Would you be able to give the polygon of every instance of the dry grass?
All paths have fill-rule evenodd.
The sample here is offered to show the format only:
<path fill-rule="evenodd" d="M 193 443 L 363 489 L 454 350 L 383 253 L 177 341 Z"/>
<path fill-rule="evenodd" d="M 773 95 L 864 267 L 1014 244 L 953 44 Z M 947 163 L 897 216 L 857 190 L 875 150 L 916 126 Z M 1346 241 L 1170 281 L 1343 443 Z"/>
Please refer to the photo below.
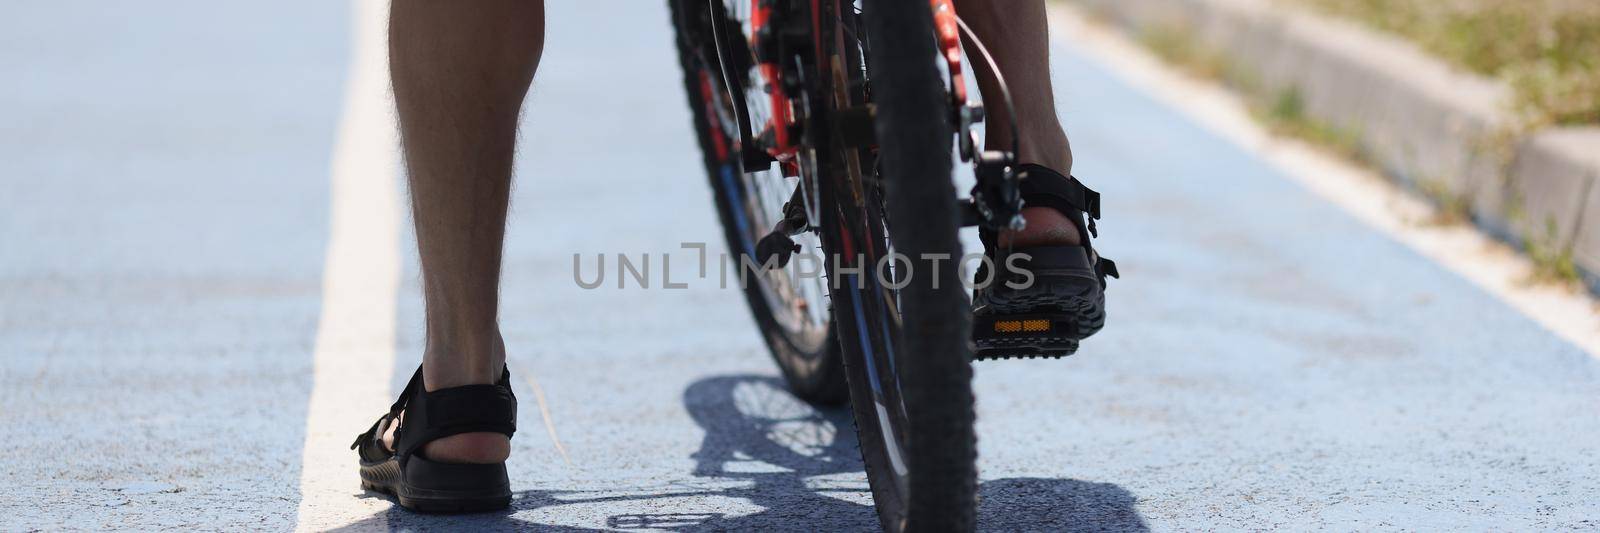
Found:
<path fill-rule="evenodd" d="M 1525 115 L 1531 124 L 1600 124 L 1600 0 L 1281 0 L 1293 4 L 1306 5 L 1331 14 L 1351 18 L 1407 38 L 1444 59 L 1471 71 L 1504 80 L 1514 89 L 1516 110 Z"/>
<path fill-rule="evenodd" d="M 1525 114 L 1527 127 L 1549 124 L 1600 124 L 1600 0 L 1278 0 L 1317 6 L 1335 14 L 1360 17 L 1379 27 L 1417 39 L 1426 48 L 1470 70 L 1506 80 L 1516 91 L 1518 110 Z M 1361 132 L 1341 127 L 1308 114 L 1297 87 L 1273 90 L 1263 86 L 1253 71 L 1228 59 L 1227 55 L 1202 45 L 1192 32 L 1181 26 L 1146 28 L 1138 39 L 1153 53 L 1191 76 L 1220 82 L 1239 92 L 1256 118 L 1274 134 L 1301 138 L 1355 163 L 1373 164 L 1363 147 Z M 1524 250 L 1536 265 L 1531 282 L 1577 285 L 1580 276 L 1570 246 L 1560 246 L 1554 219 L 1545 220 L 1545 231 L 1522 236 Z M 1416 186 L 1439 207 L 1429 224 L 1452 225 L 1471 221 L 1470 199 L 1454 193 L 1439 179 L 1420 179 Z M 1518 133 L 1505 131 L 1508 140 Z"/>

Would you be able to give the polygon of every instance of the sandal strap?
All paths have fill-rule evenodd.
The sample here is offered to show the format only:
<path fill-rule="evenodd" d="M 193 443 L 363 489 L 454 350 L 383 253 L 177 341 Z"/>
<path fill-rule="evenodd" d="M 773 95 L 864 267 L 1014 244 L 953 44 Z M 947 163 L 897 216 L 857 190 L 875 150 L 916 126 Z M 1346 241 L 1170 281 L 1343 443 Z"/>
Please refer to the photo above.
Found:
<path fill-rule="evenodd" d="M 405 415 L 396 431 L 395 453 L 403 463 L 423 445 L 434 440 L 462 433 L 483 432 L 496 432 L 511 437 L 516 429 L 517 402 L 510 386 L 510 374 L 508 369 L 503 369 L 501 378 L 494 384 L 469 385 L 429 391 L 424 386 L 420 366 L 387 415 L 382 418 L 366 433 L 358 437 L 352 448 L 359 448 L 363 442 L 371 441 L 384 426 L 384 420 L 396 418 L 403 411 Z"/>
<path fill-rule="evenodd" d="M 396 420 L 416 391 L 420 390 L 422 378 L 422 370 L 420 364 L 419 367 L 402 391 L 387 413 L 379 418 L 369 430 L 357 436 L 356 440 L 351 444 L 351 449 L 361 451 L 363 456 L 369 455 L 369 450 L 360 448 L 365 443 L 376 443 L 380 432 L 386 429 L 390 420 Z M 391 453 L 387 450 L 383 449 L 381 445 L 377 445 L 375 452 Z"/>
<path fill-rule="evenodd" d="M 1100 256 L 1093 248 L 1089 237 L 1098 237 L 1096 222 L 1100 217 L 1100 194 L 1073 177 L 1063 175 L 1045 166 L 1034 164 L 1023 164 L 1018 167 L 1019 187 L 1024 207 L 1049 207 L 1061 213 L 1071 220 L 1083 237 L 1083 246 L 1103 286 L 1106 277 L 1120 278 L 1120 274 L 1114 261 Z M 989 253 L 997 253 L 997 236 L 994 231 L 980 230 L 980 237 Z"/>
<path fill-rule="evenodd" d="M 1096 256 L 1095 270 L 1102 280 L 1107 276 L 1120 279 L 1120 275 L 1115 262 L 1110 259 Z"/>
<path fill-rule="evenodd" d="M 1087 231 L 1090 236 L 1097 237 L 1096 220 L 1100 219 L 1100 194 L 1073 177 L 1063 175 L 1046 167 L 1035 164 L 1025 164 L 1018 167 L 1019 187 L 1025 206 L 1040 206 L 1052 208 L 1074 219 L 1075 223 L 1082 225 L 1082 214 L 1087 214 Z"/>
<path fill-rule="evenodd" d="M 350 448 L 357 451 L 363 461 L 374 462 L 386 459 L 393 454 L 384 448 L 380 440 L 380 434 L 387 428 L 390 421 L 394 419 L 395 415 L 391 413 L 387 413 L 382 416 L 365 432 L 357 436 Z"/>

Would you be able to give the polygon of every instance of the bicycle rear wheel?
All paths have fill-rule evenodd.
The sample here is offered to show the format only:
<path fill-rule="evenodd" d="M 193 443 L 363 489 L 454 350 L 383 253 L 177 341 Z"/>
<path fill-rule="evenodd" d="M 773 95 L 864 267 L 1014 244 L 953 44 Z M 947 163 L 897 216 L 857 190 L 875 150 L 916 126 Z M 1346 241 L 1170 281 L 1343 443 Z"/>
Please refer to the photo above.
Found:
<path fill-rule="evenodd" d="M 826 282 L 820 275 L 820 242 L 813 232 L 794 236 L 801 249 L 787 266 L 762 272 L 745 272 L 742 257 L 757 265 L 756 244 L 783 216 L 783 207 L 797 185 L 774 169 L 746 172 L 740 157 L 739 129 L 718 62 L 709 17 L 722 17 L 734 28 L 742 27 L 747 20 L 741 10 L 749 5 L 748 0 L 729 2 L 715 14 L 704 0 L 670 0 L 686 94 L 715 202 L 736 271 L 749 275 L 749 282 L 741 284 L 751 312 L 773 357 L 795 396 L 817 404 L 840 404 L 848 399 L 839 346 L 828 309 Z M 751 112 L 759 113 L 767 101 L 750 62 L 737 66 L 735 84 L 761 96 L 746 99 Z M 762 116 L 754 116 L 752 123 L 766 119 Z M 747 46 L 733 48 L 747 54 Z M 729 278 L 744 281 L 739 274 Z M 747 94 L 730 95 L 745 98 Z"/>
<path fill-rule="evenodd" d="M 968 336 L 971 310 L 957 266 L 960 256 L 958 203 L 951 177 L 952 108 L 935 61 L 938 55 L 929 0 L 863 0 L 859 17 L 851 3 L 825 0 L 835 11 L 820 18 L 840 22 L 822 27 L 832 52 L 824 65 L 834 65 L 819 85 L 831 91 L 822 107 L 835 115 L 827 142 L 839 147 L 846 136 L 847 116 L 873 116 L 876 148 L 842 148 L 830 151 L 823 176 L 835 178 L 822 187 L 824 244 L 828 251 L 835 326 L 841 340 L 860 446 L 881 524 L 886 531 L 962 531 L 974 528 L 976 508 L 976 445 Z"/>

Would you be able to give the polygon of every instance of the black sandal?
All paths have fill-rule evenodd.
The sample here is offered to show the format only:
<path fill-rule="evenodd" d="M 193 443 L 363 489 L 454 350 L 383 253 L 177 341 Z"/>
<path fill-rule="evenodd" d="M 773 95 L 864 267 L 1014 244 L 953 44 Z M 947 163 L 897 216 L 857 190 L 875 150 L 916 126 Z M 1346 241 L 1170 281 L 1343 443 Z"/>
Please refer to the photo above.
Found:
<path fill-rule="evenodd" d="M 1061 357 L 1076 353 L 1080 341 L 1102 329 L 1105 319 L 1105 277 L 1119 277 L 1115 263 L 1096 254 L 1089 240 L 1098 233 L 1094 222 L 1100 218 L 1098 194 L 1075 179 L 1038 165 L 1028 164 L 1019 166 L 1021 196 L 1025 207 L 1050 207 L 1071 219 L 1079 232 L 1083 245 L 1021 247 L 1000 251 L 995 231 L 980 231 L 987 253 L 999 275 L 986 277 L 987 263 L 979 268 L 978 281 L 990 283 L 975 290 L 973 301 L 974 319 L 972 336 L 975 360 L 1020 357 Z M 1031 284 L 1027 275 L 1017 271 L 1032 273 Z"/>
<path fill-rule="evenodd" d="M 475 432 L 498 432 L 510 436 L 515 432 L 516 401 L 509 384 L 510 372 L 505 369 L 498 383 L 491 385 L 469 385 L 428 392 L 424 386 L 420 367 L 389 411 L 350 446 L 359 452 L 362 488 L 394 495 L 402 507 L 421 512 L 473 512 L 499 510 L 510 506 L 511 494 L 505 462 L 489 464 L 463 464 L 434 462 L 421 455 L 421 447 L 427 442 L 457 434 Z M 383 446 L 382 436 L 389 424 L 399 419 L 393 453 Z"/>

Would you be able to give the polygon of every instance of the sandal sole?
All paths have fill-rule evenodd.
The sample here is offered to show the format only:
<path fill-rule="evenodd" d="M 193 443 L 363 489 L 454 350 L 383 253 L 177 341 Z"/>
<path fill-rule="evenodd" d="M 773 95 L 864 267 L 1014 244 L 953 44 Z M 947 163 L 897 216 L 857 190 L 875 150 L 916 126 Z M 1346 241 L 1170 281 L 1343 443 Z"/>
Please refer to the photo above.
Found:
<path fill-rule="evenodd" d="M 457 488 L 423 488 L 407 484 L 396 460 L 361 466 L 361 487 L 366 490 L 393 496 L 401 507 L 417 512 L 435 514 L 477 513 L 503 510 L 510 506 L 512 496 L 505 475 L 504 464 L 490 465 L 464 465 L 433 463 L 414 456 L 411 461 L 413 467 L 427 468 L 430 481 Z"/>

